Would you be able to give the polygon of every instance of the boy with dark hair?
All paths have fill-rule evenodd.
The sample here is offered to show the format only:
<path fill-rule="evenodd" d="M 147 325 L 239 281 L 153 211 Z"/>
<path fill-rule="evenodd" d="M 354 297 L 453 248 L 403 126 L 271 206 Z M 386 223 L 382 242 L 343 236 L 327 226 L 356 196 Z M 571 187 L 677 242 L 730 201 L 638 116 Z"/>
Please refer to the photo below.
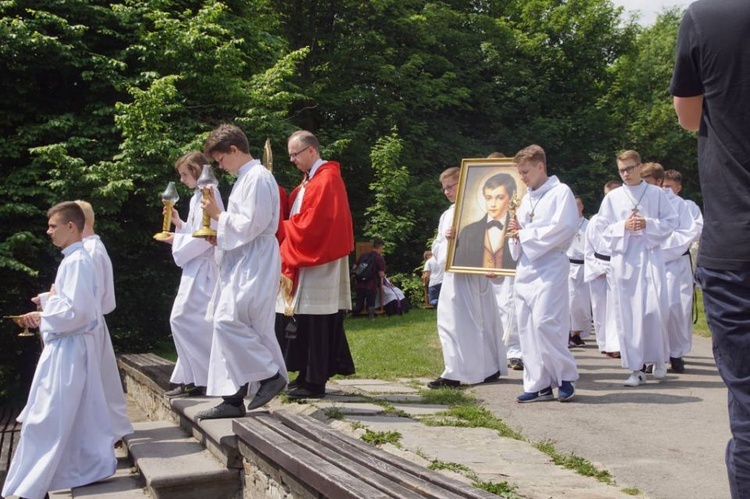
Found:
<path fill-rule="evenodd" d="M 237 177 L 228 201 L 227 211 L 223 211 L 214 195 L 202 197 L 202 208 L 210 218 L 217 221 L 217 235 L 208 240 L 216 245 L 219 273 L 216 292 L 208 313 L 213 315 L 213 336 L 208 375 L 207 395 L 222 395 L 224 401 L 215 407 L 197 414 L 198 419 L 241 417 L 245 414 L 244 400 L 251 382 L 257 386 L 257 391 L 249 405 L 250 410 L 263 406 L 286 387 L 287 380 L 286 367 L 274 331 L 276 293 L 278 289 L 281 267 L 278 242 L 275 236 L 280 214 L 279 190 L 273 175 L 249 153 L 248 141 L 244 133 L 235 125 L 221 125 L 209 135 L 204 148 L 204 154 L 217 162 L 220 168 Z"/>
<path fill-rule="evenodd" d="M 2 492 L 3 497 L 16 496 L 38 499 L 44 497 L 48 491 L 82 486 L 108 477 L 117 470 L 113 444 L 117 439 L 111 420 L 100 373 L 99 335 L 103 334 L 102 317 L 96 287 L 97 276 L 94 264 L 82 243 L 82 233 L 85 223 L 84 213 L 75 202 L 62 202 L 48 210 L 48 233 L 54 245 L 62 250 L 64 257 L 58 269 L 54 284 L 50 292 L 40 294 L 41 312 L 31 312 L 20 317 L 21 326 L 39 328 L 44 345 L 34 376 L 23 417 L 20 440 L 9 469 Z"/>

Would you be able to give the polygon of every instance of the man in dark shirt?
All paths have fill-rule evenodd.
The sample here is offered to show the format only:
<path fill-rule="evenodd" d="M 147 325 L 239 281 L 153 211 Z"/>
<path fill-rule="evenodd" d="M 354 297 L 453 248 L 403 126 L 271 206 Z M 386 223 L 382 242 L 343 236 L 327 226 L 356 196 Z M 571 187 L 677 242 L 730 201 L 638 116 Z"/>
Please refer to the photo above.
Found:
<path fill-rule="evenodd" d="M 371 252 L 362 254 L 354 265 L 353 270 L 356 270 L 360 263 L 364 260 L 369 258 L 374 266 L 376 271 L 370 273 L 369 278 L 362 280 L 358 278 L 356 274 L 354 275 L 355 283 L 356 302 L 351 314 L 359 314 L 367 305 L 368 315 L 372 319 L 374 315 L 376 298 L 379 294 L 382 303 L 382 295 L 383 279 L 385 275 L 385 261 L 382 255 L 384 243 L 381 239 L 375 238 L 372 242 L 372 248 Z"/>
<path fill-rule="evenodd" d="M 726 459 L 732 498 L 750 498 L 750 364 L 747 360 L 750 356 L 750 44 L 746 41 L 750 30 L 750 3 L 746 0 L 699 0 L 688 7 L 678 34 L 676 64 L 670 89 L 680 124 L 686 129 L 698 132 L 698 156 L 701 187 L 704 201 L 704 221 L 696 277 L 702 288 L 707 322 L 711 331 L 716 365 L 729 391 L 729 415 L 732 438 L 727 446 Z"/>

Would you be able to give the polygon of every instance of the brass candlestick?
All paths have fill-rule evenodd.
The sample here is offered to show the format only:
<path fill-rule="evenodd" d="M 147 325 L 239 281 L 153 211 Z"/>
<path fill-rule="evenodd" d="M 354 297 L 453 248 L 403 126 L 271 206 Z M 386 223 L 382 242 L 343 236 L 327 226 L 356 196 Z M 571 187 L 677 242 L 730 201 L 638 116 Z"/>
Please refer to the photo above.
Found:
<path fill-rule="evenodd" d="M 197 186 L 199 187 L 204 198 L 209 198 L 213 199 L 214 195 L 214 188 L 219 184 L 213 172 L 211 165 L 207 164 L 204 166 L 201 174 L 197 181 Z M 203 238 L 217 235 L 217 231 L 211 228 L 211 219 L 207 213 L 203 209 L 202 227 L 194 232 L 191 236 Z"/>
<path fill-rule="evenodd" d="M 516 213 L 520 205 L 520 201 L 518 197 L 517 193 L 514 193 L 509 203 L 508 210 L 508 217 L 509 215 L 508 221 L 516 219 Z M 506 234 L 507 237 L 513 238 L 517 238 L 517 231 L 508 231 Z"/>
<path fill-rule="evenodd" d="M 23 327 L 23 330 L 17 335 L 20 337 L 25 337 L 34 336 L 34 333 L 30 332 L 29 328 L 22 325 L 20 321 L 22 316 L 20 315 L 13 315 L 11 316 L 4 316 L 5 319 L 10 319 L 14 321 L 19 327 Z"/>
<path fill-rule="evenodd" d="M 264 147 L 263 158 L 262 163 L 269 171 L 273 172 L 273 156 L 270 138 L 267 138 Z"/>
<path fill-rule="evenodd" d="M 162 231 L 154 235 L 153 238 L 157 240 L 165 240 L 173 236 L 169 231 L 171 225 L 172 209 L 175 204 L 179 199 L 179 195 L 174 182 L 169 182 L 167 187 L 161 196 L 165 208 L 163 218 Z"/>

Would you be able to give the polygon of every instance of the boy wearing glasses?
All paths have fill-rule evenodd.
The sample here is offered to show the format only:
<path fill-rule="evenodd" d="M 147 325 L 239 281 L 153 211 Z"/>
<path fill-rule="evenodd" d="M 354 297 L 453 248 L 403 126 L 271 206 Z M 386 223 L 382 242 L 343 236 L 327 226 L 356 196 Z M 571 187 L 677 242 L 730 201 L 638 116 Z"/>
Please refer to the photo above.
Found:
<path fill-rule="evenodd" d="M 226 211 L 222 210 L 218 200 L 212 195 L 203 197 L 201 203 L 204 213 L 217 222 L 217 235 L 208 239 L 216 248 L 216 257 L 219 268 L 217 286 L 206 316 L 213 316 L 213 337 L 208 372 L 207 395 L 221 395 L 224 401 L 217 406 L 197 414 L 196 419 L 209 419 L 241 417 L 245 415 L 244 399 L 251 383 L 258 389 L 248 407 L 251 410 L 265 405 L 287 385 L 287 373 L 282 353 L 274 333 L 275 301 L 281 266 L 276 235 L 280 213 L 279 189 L 273 175 L 249 153 L 249 144 L 244 132 L 234 125 L 222 125 L 210 133 L 204 146 L 204 154 L 218 163 L 220 168 L 237 177 L 230 195 Z"/>
<path fill-rule="evenodd" d="M 623 181 L 623 186 L 608 193 L 602 202 L 596 222 L 598 231 L 601 235 L 599 253 L 611 256 L 610 267 L 612 273 L 614 297 L 618 308 L 615 312 L 618 322 L 622 366 L 631 372 L 624 385 L 634 387 L 646 382 L 642 369 L 645 364 L 654 364 L 653 377 L 659 379 L 666 377 L 665 361 L 668 357 L 668 345 L 665 330 L 668 305 L 662 248 L 670 235 L 678 226 L 678 217 L 662 189 L 648 184 L 641 179 L 641 157 L 636 151 L 628 150 L 617 156 L 618 171 Z"/>

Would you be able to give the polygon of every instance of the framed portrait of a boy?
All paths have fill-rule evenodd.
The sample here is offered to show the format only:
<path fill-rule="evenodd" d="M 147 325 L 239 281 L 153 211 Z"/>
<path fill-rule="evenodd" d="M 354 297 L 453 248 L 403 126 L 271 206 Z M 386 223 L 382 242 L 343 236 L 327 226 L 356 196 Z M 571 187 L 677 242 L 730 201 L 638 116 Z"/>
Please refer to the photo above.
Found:
<path fill-rule="evenodd" d="M 521 180 L 512 158 L 487 158 L 483 159 L 462 159 L 453 226 L 456 236 L 450 241 L 446 266 L 446 271 L 461 273 L 511 275 L 515 275 L 516 263 L 510 255 L 508 231 L 508 223 L 515 213 L 527 189 Z"/>

